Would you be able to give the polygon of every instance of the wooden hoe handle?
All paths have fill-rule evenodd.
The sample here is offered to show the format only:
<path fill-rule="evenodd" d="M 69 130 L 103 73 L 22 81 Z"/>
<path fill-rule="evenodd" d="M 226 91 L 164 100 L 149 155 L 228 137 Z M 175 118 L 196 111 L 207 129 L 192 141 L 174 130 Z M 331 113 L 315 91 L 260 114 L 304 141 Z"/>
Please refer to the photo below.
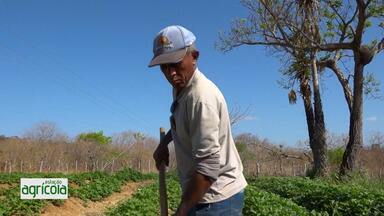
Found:
<path fill-rule="evenodd" d="M 163 162 L 160 164 L 159 171 L 159 186 L 160 200 L 161 216 L 168 216 L 168 212 L 167 195 L 166 185 L 165 174 L 165 162 Z M 165 136 L 165 132 L 164 128 L 161 127 L 160 130 L 160 140 L 163 140 Z"/>

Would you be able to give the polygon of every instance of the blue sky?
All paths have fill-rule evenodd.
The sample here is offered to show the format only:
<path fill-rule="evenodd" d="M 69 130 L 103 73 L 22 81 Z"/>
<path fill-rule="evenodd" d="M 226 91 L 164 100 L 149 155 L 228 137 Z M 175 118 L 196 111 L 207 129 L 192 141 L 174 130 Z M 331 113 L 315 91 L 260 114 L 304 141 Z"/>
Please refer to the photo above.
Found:
<path fill-rule="evenodd" d="M 277 58 L 270 56 L 263 47 L 241 47 L 225 54 L 215 50 L 214 45 L 218 37 L 218 32 L 229 29 L 230 23 L 235 17 L 247 17 L 247 10 L 240 5 L 239 1 L 228 0 L 218 1 L 159 1 L 55 0 L 0 0 L 0 72 L 1 76 L 0 95 L 0 133 L 9 136 L 21 135 L 35 124 L 44 121 L 54 122 L 64 132 L 71 136 L 84 132 L 103 130 L 108 135 L 128 130 L 140 131 L 157 138 L 159 126 L 168 127 L 169 107 L 171 103 L 171 89 L 158 68 L 148 68 L 147 65 L 152 56 L 152 41 L 157 32 L 165 26 L 175 24 L 183 25 L 195 34 L 200 52 L 199 69 L 219 87 L 225 95 L 229 107 L 239 106 L 244 109 L 249 106 L 251 110 L 248 118 L 234 128 L 234 134 L 249 132 L 277 143 L 293 145 L 299 140 L 307 137 L 305 116 L 301 99 L 296 105 L 288 105 L 287 92 L 276 83 L 280 78 L 279 68 L 281 64 Z M 341 89 L 335 77 L 326 72 L 322 79 L 325 84 L 322 89 L 325 117 L 327 129 L 334 133 L 348 133 L 349 116 Z M 364 100 L 364 132 L 366 136 L 375 131 L 384 132 L 384 100 Z M 380 53 L 365 70 L 375 73 L 377 79 L 383 83 L 384 79 L 383 68 L 384 54 Z M 384 32 L 376 32 L 377 36 Z"/>

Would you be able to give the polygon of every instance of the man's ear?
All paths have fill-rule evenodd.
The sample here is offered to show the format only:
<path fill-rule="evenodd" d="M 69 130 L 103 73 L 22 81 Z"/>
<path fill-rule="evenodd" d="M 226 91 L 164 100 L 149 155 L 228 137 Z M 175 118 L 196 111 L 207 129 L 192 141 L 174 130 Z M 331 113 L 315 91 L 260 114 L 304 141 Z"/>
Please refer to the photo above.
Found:
<path fill-rule="evenodd" d="M 199 56 L 199 51 L 194 51 L 193 53 L 192 51 L 192 55 L 195 61 L 196 60 L 197 60 Z"/>

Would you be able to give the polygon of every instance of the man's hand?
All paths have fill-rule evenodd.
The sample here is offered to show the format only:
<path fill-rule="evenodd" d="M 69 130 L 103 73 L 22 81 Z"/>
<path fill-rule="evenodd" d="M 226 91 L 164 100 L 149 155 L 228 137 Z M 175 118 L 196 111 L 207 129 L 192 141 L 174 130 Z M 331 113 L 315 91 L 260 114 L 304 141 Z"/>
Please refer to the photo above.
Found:
<path fill-rule="evenodd" d="M 195 171 L 192 177 L 187 186 L 187 187 L 186 191 L 182 194 L 181 202 L 174 216 L 187 216 L 189 211 L 193 208 L 193 206 L 197 204 L 208 190 L 212 184 L 213 182 L 206 176 Z"/>
<path fill-rule="evenodd" d="M 162 162 L 165 162 L 166 166 L 169 166 L 169 151 L 168 146 L 161 143 L 160 143 L 155 151 L 153 155 L 154 161 L 155 159 L 157 169 L 159 170 L 160 166 Z"/>
<path fill-rule="evenodd" d="M 169 166 L 169 155 L 168 144 L 173 140 L 172 135 L 170 129 L 161 141 L 160 139 L 160 142 L 158 146 L 153 155 L 154 160 L 155 160 L 158 171 L 162 162 L 165 162 L 166 166 Z"/>

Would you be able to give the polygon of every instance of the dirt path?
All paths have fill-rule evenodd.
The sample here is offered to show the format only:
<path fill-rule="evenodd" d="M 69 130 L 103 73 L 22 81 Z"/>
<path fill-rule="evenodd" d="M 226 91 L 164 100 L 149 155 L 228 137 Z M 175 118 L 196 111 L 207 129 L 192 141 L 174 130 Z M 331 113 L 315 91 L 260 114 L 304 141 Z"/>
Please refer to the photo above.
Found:
<path fill-rule="evenodd" d="M 105 210 L 109 207 L 116 205 L 120 201 L 130 198 L 132 195 L 139 187 L 147 185 L 153 182 L 153 179 L 148 181 L 138 182 L 139 183 L 134 182 L 130 182 L 124 185 L 119 193 L 114 193 L 110 196 L 98 202 L 89 201 L 86 206 L 83 205 L 83 201 L 78 198 L 72 197 L 65 201 L 63 205 L 59 206 L 55 206 L 51 204 L 47 205 L 42 212 L 42 216 L 86 216 L 101 216 Z"/>

